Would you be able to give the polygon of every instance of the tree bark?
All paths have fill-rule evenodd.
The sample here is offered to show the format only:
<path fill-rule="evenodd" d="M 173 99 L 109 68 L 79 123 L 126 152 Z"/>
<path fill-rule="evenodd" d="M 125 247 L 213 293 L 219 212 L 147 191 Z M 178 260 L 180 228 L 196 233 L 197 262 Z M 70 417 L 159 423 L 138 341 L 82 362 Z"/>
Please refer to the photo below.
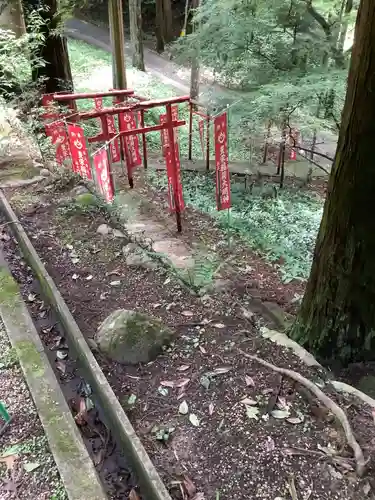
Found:
<path fill-rule="evenodd" d="M 5 29 L 11 29 L 15 33 L 17 37 L 21 37 L 26 31 L 21 0 L 13 0 L 1 7 L 0 8 L 0 26 Z"/>
<path fill-rule="evenodd" d="M 362 0 L 358 12 L 353 50 L 348 80 L 348 87 L 335 159 L 328 186 L 328 192 L 321 224 L 316 244 L 311 272 L 300 310 L 292 331 L 292 336 L 312 351 L 320 360 L 335 360 L 345 364 L 356 361 L 375 360 L 375 220 L 372 210 L 375 192 L 374 160 L 375 114 L 375 2 L 371 0 Z"/>
<path fill-rule="evenodd" d="M 158 53 L 162 53 L 164 51 L 165 45 L 163 25 L 164 24 L 163 15 L 163 0 L 156 0 L 156 15 L 155 24 L 156 46 L 156 50 Z"/>
<path fill-rule="evenodd" d="M 199 94 L 200 75 L 199 52 L 199 46 L 195 46 L 194 54 L 192 58 L 191 67 L 190 93 L 190 98 L 194 100 L 198 100 Z M 200 0 L 192 0 L 192 9 L 197 9 L 199 6 Z M 193 15 L 192 24 L 192 30 L 194 33 L 195 27 L 195 20 Z M 195 10 L 194 13 L 195 16 Z"/>
<path fill-rule="evenodd" d="M 114 88 L 121 89 L 126 89 L 127 87 L 125 53 L 124 27 L 123 20 L 122 0 L 109 0 L 108 4 L 108 8 L 110 27 L 110 35 L 113 55 L 112 68 L 112 72 L 114 79 Z"/>
<path fill-rule="evenodd" d="M 173 22 L 172 9 L 171 0 L 162 0 L 163 8 L 163 33 L 165 42 L 168 43 L 172 41 L 173 39 Z"/>
<path fill-rule="evenodd" d="M 129 0 L 129 12 L 130 34 L 131 42 L 133 47 L 132 64 L 136 68 L 141 71 L 145 71 L 143 45 L 142 22 L 141 4 L 141 0 Z"/>
<path fill-rule="evenodd" d="M 32 62 L 32 78 L 34 82 L 41 83 L 44 92 L 48 93 L 52 93 L 60 91 L 69 91 L 73 89 L 73 83 L 68 53 L 66 38 L 61 35 L 57 32 L 60 18 L 59 17 L 57 0 L 23 0 L 23 6 L 25 15 L 26 29 L 28 33 L 35 33 L 35 27 L 32 21 L 32 13 L 37 10 L 43 21 L 40 27 L 40 33 L 44 38 L 44 43 L 40 44 L 37 53 L 33 53 L 35 63 Z M 44 61 L 45 65 L 38 64 L 38 60 Z"/>

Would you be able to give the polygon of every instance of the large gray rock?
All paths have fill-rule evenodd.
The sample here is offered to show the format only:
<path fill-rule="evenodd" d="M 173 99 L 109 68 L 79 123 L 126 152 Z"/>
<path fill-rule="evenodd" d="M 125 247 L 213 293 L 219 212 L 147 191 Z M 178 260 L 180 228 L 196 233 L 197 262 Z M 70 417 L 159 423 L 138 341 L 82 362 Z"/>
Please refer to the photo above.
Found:
<path fill-rule="evenodd" d="M 169 328 L 164 326 L 160 320 L 148 316 L 131 310 L 119 309 L 110 314 L 99 327 L 95 337 L 95 340 L 99 350 L 111 359 L 120 363 L 129 364 L 147 363 L 155 359 L 158 354 L 162 351 L 162 347 L 170 342 L 173 336 L 173 332 Z"/>

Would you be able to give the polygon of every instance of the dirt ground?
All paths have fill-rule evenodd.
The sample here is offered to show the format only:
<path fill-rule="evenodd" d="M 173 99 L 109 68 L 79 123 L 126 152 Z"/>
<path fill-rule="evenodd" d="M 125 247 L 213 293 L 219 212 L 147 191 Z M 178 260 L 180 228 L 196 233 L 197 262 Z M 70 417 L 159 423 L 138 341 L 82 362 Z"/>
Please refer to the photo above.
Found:
<path fill-rule="evenodd" d="M 8 191 L 8 196 L 86 338 L 92 338 L 99 324 L 115 309 L 122 308 L 145 312 L 160 319 L 175 331 L 174 343 L 153 362 L 142 366 L 125 366 L 109 361 L 96 352 L 98 360 L 158 470 L 175 500 L 244 500 L 261 498 L 265 500 L 354 499 L 374 498 L 373 462 L 371 456 L 375 443 L 375 427 L 371 411 L 357 400 L 338 395 L 325 386 L 325 390 L 347 413 L 354 432 L 369 462 L 367 476 L 359 480 L 354 471 L 355 465 L 340 424 L 301 386 L 246 357 L 240 350 L 260 357 L 278 366 L 293 369 L 323 385 L 322 374 L 304 365 L 290 352 L 262 338 L 258 327 L 262 320 L 249 314 L 244 318 L 242 306 L 249 307 L 249 301 L 238 292 L 214 293 L 201 297 L 195 296 L 163 268 L 150 269 L 126 265 L 121 248 L 128 243 L 126 238 L 97 234 L 98 225 L 109 222 L 103 212 L 69 210 L 59 203 L 66 193 L 51 192 L 43 196 L 30 189 Z M 297 291 L 279 283 L 276 273 L 256 255 L 247 253 L 242 263 L 258 270 L 258 287 L 245 284 L 244 291 L 258 289 L 262 299 L 270 297 L 283 304 L 282 293 L 289 297 Z M 214 235 L 215 230 L 205 218 L 198 227 L 195 211 L 187 210 L 186 215 L 192 235 L 208 230 Z M 11 252 L 15 250 L 10 241 L 5 243 Z"/>
<path fill-rule="evenodd" d="M 12 419 L 11 423 L 0 436 L 0 496 L 1 500 L 17 499 L 22 500 L 66 500 L 67 497 L 45 435 L 16 357 L 15 353 L 11 347 L 4 326 L 0 322 L 0 393 L 1 401 L 5 404 Z M 0 428 L 5 423 L 0 419 Z"/>

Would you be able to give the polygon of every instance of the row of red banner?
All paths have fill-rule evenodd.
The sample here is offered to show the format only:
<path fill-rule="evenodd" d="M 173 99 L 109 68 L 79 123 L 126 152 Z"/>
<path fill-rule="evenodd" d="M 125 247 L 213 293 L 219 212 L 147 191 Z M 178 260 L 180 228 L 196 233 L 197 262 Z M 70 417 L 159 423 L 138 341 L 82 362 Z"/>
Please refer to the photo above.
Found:
<path fill-rule="evenodd" d="M 44 96 L 43 102 L 46 112 L 42 117 L 51 121 L 45 124 L 46 134 L 51 137 L 52 142 L 56 147 L 56 160 L 59 164 L 63 164 L 65 160 L 71 158 L 73 171 L 85 179 L 92 180 L 92 174 L 89 154 L 83 129 L 78 124 L 68 124 L 66 130 L 64 121 L 58 119 L 58 114 L 51 107 L 53 100 L 50 96 Z M 93 162 L 96 174 L 96 179 L 101 193 L 107 202 L 112 202 L 114 195 L 114 186 L 111 171 L 111 163 L 121 161 L 121 151 L 126 161 L 129 174 L 137 166 L 141 165 L 142 161 L 139 148 L 138 134 L 124 136 L 118 139 L 112 139 L 117 133 L 115 119 L 111 114 L 105 117 L 107 131 L 102 130 L 103 133 L 108 132 L 106 140 L 110 140 L 109 151 L 104 147 L 98 150 L 93 156 Z M 227 113 L 223 114 L 214 118 L 215 153 L 216 167 L 216 190 L 217 210 L 229 209 L 231 205 L 230 190 L 230 178 L 228 164 L 227 129 Z M 184 203 L 181 177 L 180 156 L 177 128 L 173 130 L 173 147 L 171 147 L 169 129 L 165 128 L 161 132 L 162 149 L 165 160 L 168 180 L 168 195 L 169 207 L 172 212 L 184 210 Z M 119 131 L 133 130 L 139 127 L 141 119 L 139 112 L 136 118 L 133 112 L 127 111 L 119 114 Z M 205 121 L 200 119 L 199 126 L 200 140 L 203 152 L 205 143 Z M 94 105 L 97 110 L 103 109 L 103 98 L 94 98 Z M 178 121 L 178 106 L 172 106 L 172 121 Z M 167 114 L 161 114 L 160 119 L 160 124 L 167 124 Z"/>

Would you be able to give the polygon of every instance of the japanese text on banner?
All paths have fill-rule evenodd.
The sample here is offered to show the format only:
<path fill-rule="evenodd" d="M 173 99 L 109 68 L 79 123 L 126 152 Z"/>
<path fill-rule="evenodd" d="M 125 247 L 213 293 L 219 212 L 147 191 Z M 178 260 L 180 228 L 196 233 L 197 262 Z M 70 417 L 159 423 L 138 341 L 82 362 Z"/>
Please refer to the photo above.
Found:
<path fill-rule="evenodd" d="M 228 161 L 227 130 L 227 114 L 223 113 L 222 115 L 218 116 L 214 119 L 215 141 L 215 152 L 216 174 L 216 188 L 217 210 L 229 209 L 231 206 L 230 179 Z"/>
<path fill-rule="evenodd" d="M 120 148 L 119 141 L 120 140 L 116 139 L 111 141 L 110 146 L 111 158 L 112 162 L 119 162 L 121 158 L 120 153 Z M 107 115 L 106 119 L 108 130 L 109 135 L 115 135 L 117 134 L 114 116 L 112 115 Z M 103 97 L 98 97 L 94 99 L 95 109 L 99 110 L 103 110 Z M 105 139 L 107 140 L 110 138 L 108 137 Z M 99 119 L 100 123 L 101 123 L 100 117 Z"/>
<path fill-rule="evenodd" d="M 173 162 L 169 139 L 168 129 L 166 128 L 161 130 L 161 135 L 163 154 L 165 158 L 168 182 L 168 197 L 170 209 L 172 212 L 176 211 L 174 192 L 176 186 L 177 190 L 176 194 L 178 201 L 180 211 L 184 210 L 184 202 L 182 189 L 180 165 L 179 150 L 179 146 L 176 138 L 176 134 L 174 135 L 175 139 L 174 146 L 175 144 L 175 158 Z M 167 123 L 167 115 L 165 114 L 160 115 L 160 124 L 164 124 Z"/>
<path fill-rule="evenodd" d="M 136 134 L 125 137 L 122 137 L 122 141 L 124 149 L 124 152 L 127 163 L 128 169 L 131 171 L 135 166 L 141 165 L 142 161 L 139 150 L 139 145 L 138 136 Z M 120 131 L 131 130 L 136 129 L 136 123 L 134 113 L 129 111 L 119 114 L 120 126 Z"/>
<path fill-rule="evenodd" d="M 68 159 L 70 156 L 70 150 L 67 132 L 66 133 L 64 122 L 59 120 L 60 121 L 54 121 L 50 123 L 45 124 L 45 130 L 47 136 L 51 137 L 52 144 L 56 146 L 56 160 L 58 164 L 62 165 L 65 159 Z"/>
<path fill-rule="evenodd" d="M 114 195 L 114 188 L 112 178 L 110 174 L 110 167 L 108 159 L 107 149 L 103 148 L 94 155 L 93 160 L 94 165 L 96 173 L 97 183 L 98 181 L 100 191 L 104 199 L 108 202 L 112 202 Z"/>
<path fill-rule="evenodd" d="M 83 129 L 77 125 L 70 124 L 68 127 L 68 131 L 70 147 L 72 159 L 73 170 L 81 176 L 90 180 L 92 179 L 89 156 L 87 151 L 86 142 L 84 134 Z"/>

